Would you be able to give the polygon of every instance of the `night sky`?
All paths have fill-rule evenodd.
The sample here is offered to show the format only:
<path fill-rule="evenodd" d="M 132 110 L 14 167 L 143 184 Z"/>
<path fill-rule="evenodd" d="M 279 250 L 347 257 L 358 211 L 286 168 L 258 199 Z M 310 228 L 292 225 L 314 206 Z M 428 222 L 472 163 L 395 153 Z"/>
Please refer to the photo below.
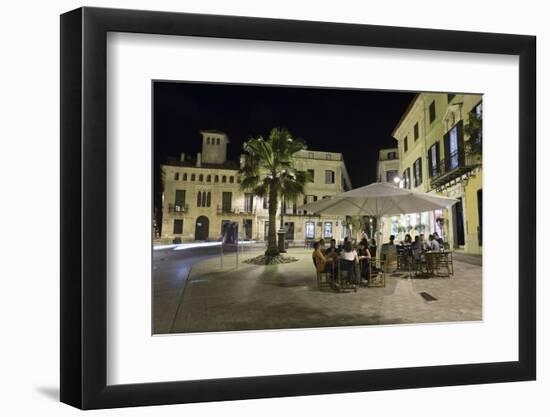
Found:
<path fill-rule="evenodd" d="M 178 157 L 181 151 L 196 158 L 196 153 L 201 151 L 202 139 L 199 131 L 209 129 L 225 131 L 229 136 L 228 159 L 237 161 L 242 151 L 242 143 L 250 137 L 267 136 L 272 127 L 283 127 L 289 129 L 293 136 L 304 139 L 309 149 L 343 153 L 345 163 L 354 188 L 376 181 L 376 164 L 379 148 L 395 147 L 398 143 L 390 135 L 413 97 L 414 93 L 382 91 L 262 86 L 173 82 L 154 82 L 154 151 L 155 197 L 159 196 L 159 177 L 160 165 L 169 156 Z"/>

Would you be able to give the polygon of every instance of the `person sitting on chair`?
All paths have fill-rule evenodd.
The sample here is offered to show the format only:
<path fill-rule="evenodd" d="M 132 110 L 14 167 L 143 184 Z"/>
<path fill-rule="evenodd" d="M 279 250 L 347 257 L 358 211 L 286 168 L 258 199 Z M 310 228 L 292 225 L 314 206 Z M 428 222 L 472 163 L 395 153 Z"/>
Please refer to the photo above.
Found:
<path fill-rule="evenodd" d="M 313 246 L 314 250 L 312 254 L 312 257 L 317 270 L 317 272 L 321 273 L 325 272 L 327 264 L 329 261 L 322 252 L 320 247 L 321 247 L 319 242 L 315 242 Z"/>
<path fill-rule="evenodd" d="M 329 248 L 327 248 L 324 252 L 325 257 L 332 258 L 338 257 L 340 252 L 340 251 L 336 246 L 336 241 L 335 239 L 331 239 Z"/>
<path fill-rule="evenodd" d="M 341 258 L 342 262 L 341 267 L 342 271 L 348 271 L 349 281 L 356 281 L 356 277 L 355 268 L 358 262 L 358 258 L 357 253 L 354 249 L 349 239 L 345 244 L 343 250 L 341 254 Z"/>
<path fill-rule="evenodd" d="M 440 247 L 439 243 L 436 239 L 434 235 L 429 235 L 429 247 L 431 251 L 440 251 Z"/>
<path fill-rule="evenodd" d="M 371 259 L 371 254 L 369 250 L 369 243 L 367 239 L 363 238 L 360 242 L 358 246 L 357 253 L 360 265 L 360 277 L 368 282 L 369 276 L 369 268 L 370 266 L 369 259 Z"/>

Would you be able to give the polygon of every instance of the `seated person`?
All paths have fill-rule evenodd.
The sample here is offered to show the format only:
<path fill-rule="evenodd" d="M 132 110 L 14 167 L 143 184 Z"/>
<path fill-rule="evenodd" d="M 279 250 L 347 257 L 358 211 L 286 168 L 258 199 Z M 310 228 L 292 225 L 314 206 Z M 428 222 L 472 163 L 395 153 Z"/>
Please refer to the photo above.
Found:
<path fill-rule="evenodd" d="M 315 242 L 313 246 L 314 251 L 313 249 L 312 258 L 317 270 L 317 272 L 321 273 L 325 272 L 326 266 L 329 261 L 328 260 L 322 252 L 320 244 L 320 242 Z"/>
<path fill-rule="evenodd" d="M 437 232 L 434 232 L 433 235 L 435 240 L 439 243 L 440 247 L 443 245 L 443 239 L 440 237 L 439 236 Z"/>
<path fill-rule="evenodd" d="M 371 258 L 371 254 L 369 250 L 369 243 L 367 239 L 363 238 L 360 242 L 358 246 L 357 253 L 360 265 L 360 277 L 368 281 L 370 273 L 369 272 L 370 264 L 367 260 Z"/>
<path fill-rule="evenodd" d="M 329 258 L 336 258 L 339 256 L 340 252 L 340 251 L 336 246 L 336 241 L 335 239 L 331 239 L 329 248 L 328 248 L 324 251 L 324 255 Z"/>
<path fill-rule="evenodd" d="M 341 261 L 341 267 L 342 271 L 349 271 L 349 280 L 356 281 L 355 267 L 358 262 L 358 257 L 357 253 L 354 249 L 349 239 L 345 244 L 342 252 L 340 256 Z"/>
<path fill-rule="evenodd" d="M 431 251 L 440 251 L 440 245 L 439 243 L 434 236 L 435 235 L 429 235 L 429 247 Z"/>
<path fill-rule="evenodd" d="M 414 241 L 411 246 L 411 250 L 413 258 L 418 261 L 419 259 L 420 261 L 420 255 L 422 251 L 422 246 L 420 240 L 420 236 L 416 235 Z"/>

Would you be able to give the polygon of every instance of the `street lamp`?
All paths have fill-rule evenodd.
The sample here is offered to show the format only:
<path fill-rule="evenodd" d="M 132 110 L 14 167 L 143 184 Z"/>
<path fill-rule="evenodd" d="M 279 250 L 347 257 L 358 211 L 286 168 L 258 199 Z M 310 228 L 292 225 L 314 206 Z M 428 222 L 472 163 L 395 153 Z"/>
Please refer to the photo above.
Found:
<path fill-rule="evenodd" d="M 403 188 L 403 181 L 399 176 L 395 176 L 393 179 L 393 182 L 401 188 Z"/>

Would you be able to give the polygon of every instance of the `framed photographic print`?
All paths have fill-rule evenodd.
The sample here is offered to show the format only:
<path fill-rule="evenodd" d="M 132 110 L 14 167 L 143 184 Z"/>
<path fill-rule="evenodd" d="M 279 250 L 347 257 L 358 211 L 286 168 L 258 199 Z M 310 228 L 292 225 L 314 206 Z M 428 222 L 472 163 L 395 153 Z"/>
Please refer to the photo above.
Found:
<path fill-rule="evenodd" d="M 85 409 L 533 380 L 536 374 L 535 259 L 535 38 L 530 36 L 145 11 L 83 8 L 61 15 L 61 401 Z"/>

